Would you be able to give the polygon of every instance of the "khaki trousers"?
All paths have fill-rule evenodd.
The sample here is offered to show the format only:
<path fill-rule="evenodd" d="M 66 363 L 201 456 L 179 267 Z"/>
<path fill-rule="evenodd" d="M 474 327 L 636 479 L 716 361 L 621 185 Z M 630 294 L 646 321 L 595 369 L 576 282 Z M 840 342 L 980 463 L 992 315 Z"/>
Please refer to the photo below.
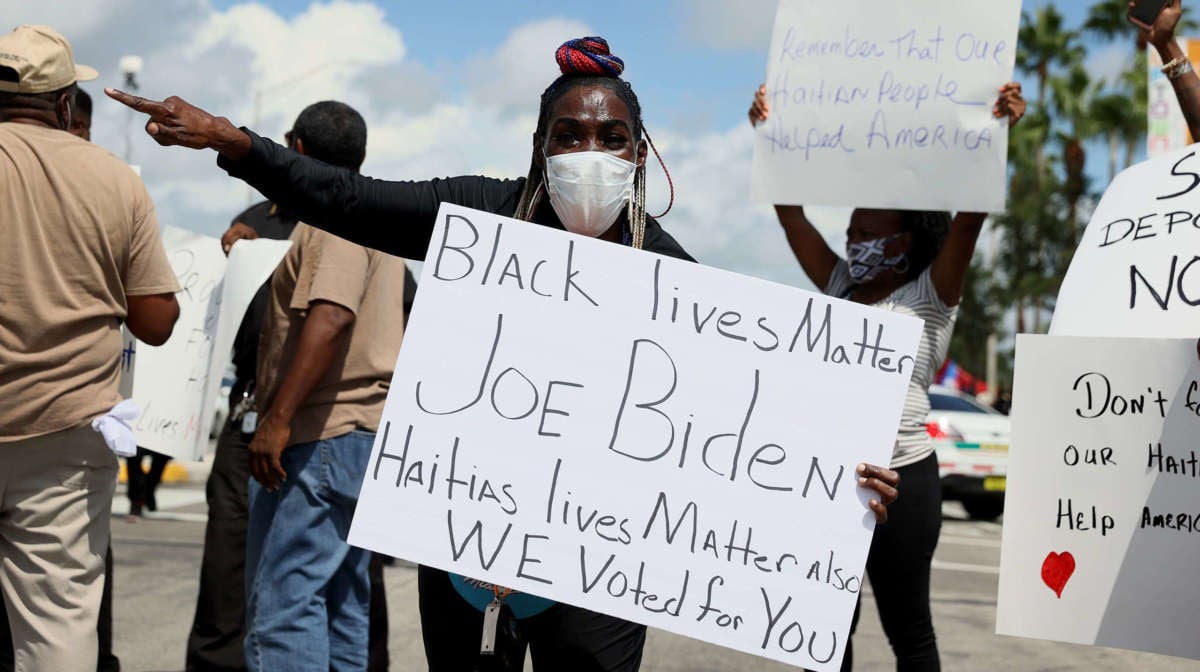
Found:
<path fill-rule="evenodd" d="M 15 672 L 82 672 L 96 669 L 97 622 L 104 581 L 104 556 L 109 543 L 111 507 L 119 463 L 99 434 L 87 426 L 14 442 L 0 442 L 0 588 L 10 621 L 15 648 Z"/>

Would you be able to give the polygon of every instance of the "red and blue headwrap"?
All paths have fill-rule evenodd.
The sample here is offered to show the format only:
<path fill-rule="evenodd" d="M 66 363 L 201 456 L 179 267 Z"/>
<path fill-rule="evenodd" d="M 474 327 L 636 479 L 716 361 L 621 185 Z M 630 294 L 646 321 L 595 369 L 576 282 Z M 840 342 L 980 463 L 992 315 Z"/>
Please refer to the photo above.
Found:
<path fill-rule="evenodd" d="M 563 75 L 572 75 L 620 77 L 624 68 L 623 60 L 611 53 L 608 43 L 603 37 L 590 36 L 571 40 L 562 44 L 555 53 L 556 60 Z"/>

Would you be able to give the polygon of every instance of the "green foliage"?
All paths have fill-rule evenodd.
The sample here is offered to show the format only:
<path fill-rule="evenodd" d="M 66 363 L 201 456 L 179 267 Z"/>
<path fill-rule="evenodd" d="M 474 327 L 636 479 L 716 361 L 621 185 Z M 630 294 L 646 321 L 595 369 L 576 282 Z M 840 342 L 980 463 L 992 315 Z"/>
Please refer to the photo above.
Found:
<path fill-rule="evenodd" d="M 1126 20 L 1127 0 L 1094 0 L 1083 24 L 1071 27 L 1053 3 L 1022 12 L 1016 68 L 1036 81 L 1035 91 L 1025 91 L 1029 106 L 1025 119 L 1009 134 L 1009 199 L 1006 211 L 992 219 L 993 235 L 985 235 L 986 263 L 977 259 L 971 266 L 950 355 L 973 374 L 985 374 L 987 334 L 996 333 L 1011 346 L 1006 329 L 1034 333 L 1046 329 L 1057 293 L 1086 221 L 1083 217 L 1121 165 L 1130 166 L 1145 140 L 1147 120 L 1147 66 L 1144 42 L 1139 40 L 1139 31 Z M 1088 70 L 1088 54 L 1114 44 L 1129 49 L 1128 66 L 1119 76 L 1103 80 Z M 1103 184 L 1090 184 L 1084 169 L 1094 139 L 1107 150 L 1108 174 Z M 1198 25 L 1185 16 L 1177 34 L 1186 35 Z M 1011 359 L 1001 358 L 1000 372 L 1011 371 Z"/>
<path fill-rule="evenodd" d="M 999 332 L 1003 316 L 996 294 L 999 288 L 988 282 L 988 275 L 982 261 L 977 259 L 972 262 L 971 268 L 967 276 L 954 333 L 948 356 L 972 374 L 981 377 L 987 372 L 986 345 L 989 336 Z"/>

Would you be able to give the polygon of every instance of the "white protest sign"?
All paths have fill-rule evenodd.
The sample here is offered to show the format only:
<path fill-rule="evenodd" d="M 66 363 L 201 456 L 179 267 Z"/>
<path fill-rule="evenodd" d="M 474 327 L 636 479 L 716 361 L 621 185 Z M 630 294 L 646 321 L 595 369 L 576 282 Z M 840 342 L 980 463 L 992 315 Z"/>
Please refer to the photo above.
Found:
<path fill-rule="evenodd" d="M 142 412 L 133 425 L 138 446 L 181 459 L 196 459 L 198 438 L 207 439 L 208 424 L 202 406 L 212 351 L 212 342 L 220 312 L 220 286 L 226 263 L 219 240 L 172 226 L 164 226 L 162 234 L 163 244 L 181 289 L 176 295 L 181 310 L 171 336 L 163 346 L 150 347 L 138 343 L 133 356 L 132 395 Z"/>
<path fill-rule="evenodd" d="M 1200 659 L 1200 584 L 1193 580 L 1200 558 L 1200 465 L 1196 438 L 1200 433 L 1200 368 L 1193 340 L 1119 339 L 1019 335 L 1017 340 L 1012 441 L 1009 462 L 996 631 L 1002 634 L 1149 651 Z"/>
<path fill-rule="evenodd" d="M 251 298 L 292 244 L 288 241 L 239 241 L 227 261 L 218 239 L 169 226 L 163 228 L 163 245 L 181 288 L 176 297 L 181 310 L 170 339 L 163 346 L 151 347 L 136 342 L 126 330 L 122 361 L 122 392 L 137 401 L 142 414 L 132 423 L 139 446 L 180 459 L 198 459 L 206 453 L 216 395 L 236 331 Z"/>
<path fill-rule="evenodd" d="M 782 0 L 778 10 L 767 63 L 766 90 L 771 116 L 756 132 L 752 189 L 756 201 L 783 204 L 948 210 L 999 211 L 1005 207 L 1008 121 L 991 116 L 1001 86 L 1012 79 L 1021 0 L 920 0 L 913 2 Z"/>
<path fill-rule="evenodd" d="M 421 293 L 405 337 L 351 529 L 351 544 L 815 670 L 838 670 L 875 521 L 853 472 L 858 461 L 888 464 L 921 330 L 917 319 L 444 203 L 422 272 Z"/>
<path fill-rule="evenodd" d="M 245 314 L 259 288 L 269 279 L 292 245 L 291 240 L 276 240 L 260 238 L 252 240 L 239 240 L 231 247 L 221 292 L 221 314 L 215 334 L 202 407 L 208 414 L 205 418 L 211 420 L 223 375 L 230 362 L 234 341 Z M 197 437 L 197 456 L 206 453 L 208 431 L 201 437 Z"/>
<path fill-rule="evenodd" d="M 1049 333 L 1056 335 L 1121 337 L 1182 338 L 1200 336 L 1200 188 L 1200 145 L 1195 145 L 1134 166 L 1117 175 L 1103 196 L 1083 234 L 1058 296 Z"/>

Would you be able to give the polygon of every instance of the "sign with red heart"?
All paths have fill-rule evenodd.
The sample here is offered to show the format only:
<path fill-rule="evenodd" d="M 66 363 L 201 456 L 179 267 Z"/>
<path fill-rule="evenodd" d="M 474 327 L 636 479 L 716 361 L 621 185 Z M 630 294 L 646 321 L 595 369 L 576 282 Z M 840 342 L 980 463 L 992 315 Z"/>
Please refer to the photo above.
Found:
<path fill-rule="evenodd" d="M 1196 637 L 1200 600 L 1200 583 L 1180 578 L 1194 576 L 1200 552 L 1198 438 L 1200 431 L 1200 363 L 1197 359 L 1196 334 L 1200 332 L 1200 311 L 1195 311 L 1191 338 L 1106 338 L 1023 334 L 1018 336 L 996 620 L 997 634 L 1151 652 L 1200 660 L 1200 637 Z M 1104 262 L 1113 273 L 1136 261 L 1116 254 Z M 1193 243 L 1187 250 L 1200 249 L 1200 227 L 1190 227 Z M 1112 312 L 1089 315 L 1095 321 L 1124 319 Z M 1160 185 L 1149 182 L 1139 185 L 1150 193 L 1161 193 Z M 1193 149 L 1197 179 L 1200 188 L 1200 153 Z M 1154 665 L 1143 661 L 1131 667 L 1150 670 Z M 1101 229 L 1113 220 L 1092 220 Z M 1200 210 L 1199 187 L 1192 202 Z"/>

